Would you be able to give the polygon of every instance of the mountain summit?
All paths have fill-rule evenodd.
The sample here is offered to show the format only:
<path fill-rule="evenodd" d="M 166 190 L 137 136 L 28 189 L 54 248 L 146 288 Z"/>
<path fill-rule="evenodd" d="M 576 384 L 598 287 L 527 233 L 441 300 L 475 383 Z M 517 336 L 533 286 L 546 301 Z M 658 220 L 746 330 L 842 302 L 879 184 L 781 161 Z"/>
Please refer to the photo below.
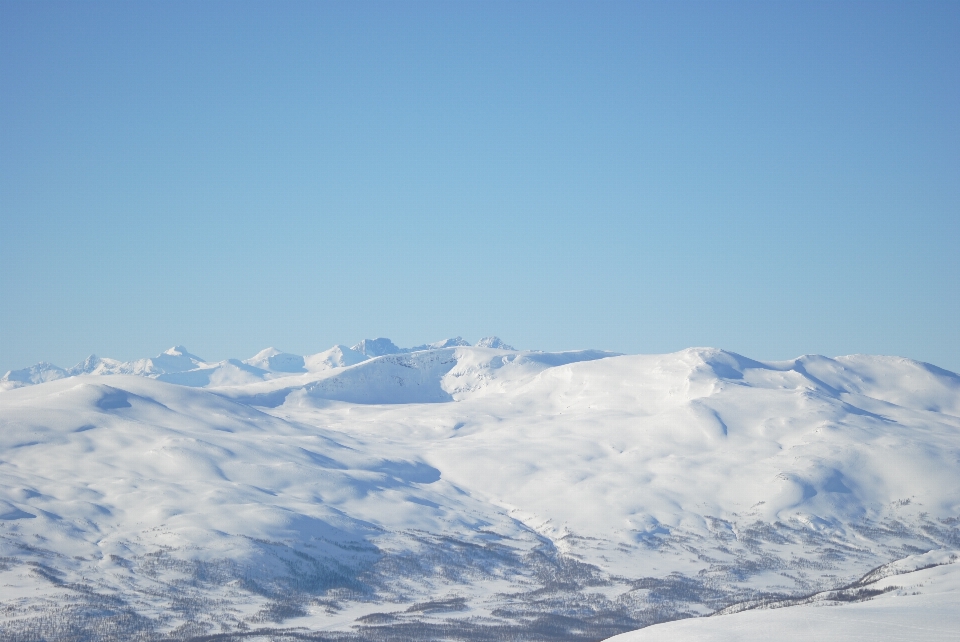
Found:
<path fill-rule="evenodd" d="M 365 339 L 350 348 L 368 357 L 375 357 L 403 352 L 403 350 L 396 346 L 390 339 L 384 338 L 379 338 L 375 339 Z"/>

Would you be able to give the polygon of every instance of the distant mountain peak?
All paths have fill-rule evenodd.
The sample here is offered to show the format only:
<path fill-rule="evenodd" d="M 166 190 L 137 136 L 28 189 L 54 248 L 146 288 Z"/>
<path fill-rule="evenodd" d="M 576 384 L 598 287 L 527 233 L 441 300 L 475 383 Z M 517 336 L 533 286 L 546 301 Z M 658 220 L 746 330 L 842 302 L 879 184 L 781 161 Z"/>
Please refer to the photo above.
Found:
<path fill-rule="evenodd" d="M 515 350 L 515 348 L 503 342 L 499 337 L 491 335 L 492 336 L 484 337 L 477 342 L 476 347 L 509 350 Z"/>
<path fill-rule="evenodd" d="M 269 347 L 259 352 L 251 358 L 241 362 L 264 370 L 291 373 L 305 372 L 304 365 L 304 357 L 301 356 L 283 352 L 273 347 Z"/>
<path fill-rule="evenodd" d="M 27 368 L 16 370 L 7 371 L 0 380 L 0 389 L 6 389 L 28 385 L 32 385 L 67 377 L 67 372 L 63 369 L 51 363 L 45 362 L 41 362 Z"/>
<path fill-rule="evenodd" d="M 374 357 L 405 352 L 394 344 L 389 338 L 380 338 L 372 339 L 365 339 L 350 348 L 369 357 Z"/>
<path fill-rule="evenodd" d="M 78 370 L 93 367 L 101 361 L 100 357 L 95 354 L 90 354 L 88 357 L 74 366 L 74 369 Z"/>
<path fill-rule="evenodd" d="M 163 354 L 174 356 L 195 356 L 190 354 L 188 350 L 182 345 L 177 345 L 166 350 Z"/>
<path fill-rule="evenodd" d="M 352 365 L 359 363 L 369 358 L 358 351 L 341 344 L 337 344 L 326 351 L 304 357 L 305 364 L 304 366 L 307 370 L 312 371 L 324 370 Z"/>
<path fill-rule="evenodd" d="M 429 350 L 442 349 L 454 347 L 469 347 L 471 344 L 458 335 L 457 337 L 420 345 L 409 348 L 400 349 L 401 352 L 415 352 Z"/>
<path fill-rule="evenodd" d="M 276 348 L 271 346 L 260 351 L 250 359 L 246 361 L 250 361 L 256 359 L 262 359 L 271 357 L 281 353 L 281 351 Z"/>
<path fill-rule="evenodd" d="M 77 364 L 68 371 L 70 375 L 87 374 L 92 372 L 104 361 L 95 354 L 91 354 L 85 359 Z"/>
<path fill-rule="evenodd" d="M 433 349 L 446 348 L 458 348 L 462 346 L 469 346 L 471 342 L 463 340 L 463 337 L 454 337 L 454 338 L 429 344 L 428 347 Z"/>
<path fill-rule="evenodd" d="M 374 357 L 387 355 L 449 348 L 454 347 L 468 347 L 472 345 L 461 337 L 455 337 L 427 344 L 423 344 L 408 348 L 400 348 L 387 338 L 365 339 L 350 348 L 369 357 Z"/>

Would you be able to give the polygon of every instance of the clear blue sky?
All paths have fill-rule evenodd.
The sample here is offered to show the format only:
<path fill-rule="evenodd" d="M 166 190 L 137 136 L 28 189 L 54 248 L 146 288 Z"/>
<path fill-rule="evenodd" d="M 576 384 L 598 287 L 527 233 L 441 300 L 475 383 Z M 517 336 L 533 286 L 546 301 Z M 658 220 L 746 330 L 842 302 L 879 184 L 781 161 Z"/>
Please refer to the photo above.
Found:
<path fill-rule="evenodd" d="M 407 346 L 459 334 L 473 341 L 491 332 L 520 347 L 546 350 L 591 347 L 628 352 L 663 352 L 708 344 L 762 359 L 861 352 L 903 355 L 960 371 L 960 3 L 359 2 L 0 2 L 0 372 L 45 360 L 69 367 L 91 352 L 122 359 L 149 356 L 179 342 L 209 360 L 248 356 L 267 345 L 302 354 L 381 335 Z"/>

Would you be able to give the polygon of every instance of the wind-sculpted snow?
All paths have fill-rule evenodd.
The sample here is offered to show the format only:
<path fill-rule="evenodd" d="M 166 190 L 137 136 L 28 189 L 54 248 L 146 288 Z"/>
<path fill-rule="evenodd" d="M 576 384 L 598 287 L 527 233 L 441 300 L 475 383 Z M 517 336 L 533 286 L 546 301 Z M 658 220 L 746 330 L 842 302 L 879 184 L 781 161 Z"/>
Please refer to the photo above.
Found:
<path fill-rule="evenodd" d="M 271 348 L 246 361 L 225 361 L 200 366 L 145 374 L 71 376 L 0 392 L 0 636 L 4 639 L 187 639 L 216 634 L 233 639 L 415 640 L 596 640 L 660 622 L 759 604 L 797 604 L 823 593 L 881 599 L 863 588 L 924 566 L 911 561 L 930 551 L 947 559 L 960 545 L 960 388 L 957 375 L 926 364 L 888 357 L 807 357 L 768 364 L 719 350 L 693 349 L 670 355 L 620 356 L 598 351 L 543 353 L 459 345 L 460 339 L 425 349 L 377 355 L 340 346 L 301 361 Z"/>

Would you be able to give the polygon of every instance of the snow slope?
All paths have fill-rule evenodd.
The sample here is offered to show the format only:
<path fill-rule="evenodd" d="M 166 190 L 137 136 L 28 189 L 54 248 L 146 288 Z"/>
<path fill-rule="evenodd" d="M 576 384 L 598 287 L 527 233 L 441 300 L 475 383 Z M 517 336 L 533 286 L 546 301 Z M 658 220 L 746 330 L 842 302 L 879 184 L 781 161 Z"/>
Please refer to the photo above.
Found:
<path fill-rule="evenodd" d="M 954 553 L 952 561 L 918 570 L 892 575 L 860 587 L 861 592 L 880 593 L 874 598 L 861 600 L 839 599 L 836 593 L 823 594 L 802 605 L 771 609 L 760 609 L 713 617 L 688 619 L 658 625 L 609 638 L 610 642 L 762 642 L 770 640 L 786 642 L 808 642 L 813 639 L 828 642 L 871 642 L 879 640 L 890 642 L 954 642 L 960 639 L 960 567 Z"/>
<path fill-rule="evenodd" d="M 716 349 L 692 349 L 669 355 L 617 355 L 596 351 L 545 353 L 445 342 L 424 349 L 375 355 L 376 341 L 350 349 L 342 346 L 299 360 L 269 348 L 251 359 L 208 364 L 181 349 L 136 375 L 84 374 L 19 387 L 0 393 L 0 631 L 6 640 L 67 631 L 81 639 L 184 639 L 205 634 L 243 635 L 267 627 L 323 632 L 330 639 L 599 639 L 666 620 L 709 614 L 739 604 L 768 604 L 845 586 L 893 560 L 960 547 L 960 377 L 930 365 L 886 356 L 808 357 L 768 364 Z"/>

